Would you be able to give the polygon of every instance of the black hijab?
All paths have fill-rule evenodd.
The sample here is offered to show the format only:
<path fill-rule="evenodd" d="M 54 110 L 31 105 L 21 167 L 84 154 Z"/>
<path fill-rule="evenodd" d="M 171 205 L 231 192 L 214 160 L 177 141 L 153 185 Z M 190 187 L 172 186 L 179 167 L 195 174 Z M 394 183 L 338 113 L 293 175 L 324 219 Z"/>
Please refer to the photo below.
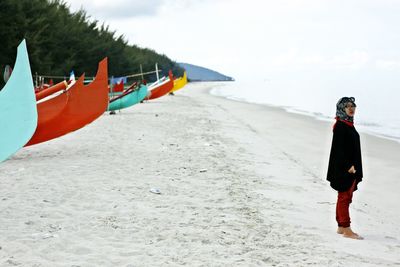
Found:
<path fill-rule="evenodd" d="M 336 119 L 339 119 L 346 122 L 353 123 L 353 117 L 346 114 L 345 108 L 348 103 L 350 103 L 356 107 L 355 100 L 355 98 L 353 97 L 343 97 L 337 102 L 336 107 Z"/>

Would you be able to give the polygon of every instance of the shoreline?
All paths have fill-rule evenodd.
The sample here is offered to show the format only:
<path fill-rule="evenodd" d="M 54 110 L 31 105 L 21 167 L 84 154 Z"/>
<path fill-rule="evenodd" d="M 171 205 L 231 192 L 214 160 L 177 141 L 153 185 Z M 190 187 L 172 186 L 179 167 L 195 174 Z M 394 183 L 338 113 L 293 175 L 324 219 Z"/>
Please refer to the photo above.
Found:
<path fill-rule="evenodd" d="M 308 117 L 311 117 L 318 121 L 329 122 L 333 123 L 334 119 L 333 117 L 334 116 L 330 117 L 319 112 L 303 110 L 292 106 L 287 106 L 277 105 L 266 103 L 261 103 L 253 102 L 242 99 L 238 97 L 230 96 L 224 96 L 217 93 L 211 92 L 216 88 L 212 88 L 209 92 L 209 94 L 218 97 L 224 98 L 229 100 L 234 101 L 251 104 L 264 106 L 272 108 L 279 108 L 288 113 L 297 114 Z M 367 128 L 369 126 L 364 126 L 363 124 L 359 124 L 355 126 L 357 126 L 359 132 L 373 136 L 392 141 L 394 141 L 400 144 L 400 137 L 398 137 L 387 134 L 376 132 Z M 224 82 L 220 82 L 221 84 Z"/>
<path fill-rule="evenodd" d="M 208 94 L 213 84 L 189 84 L 173 96 L 168 96 L 126 109 L 114 116 L 105 113 L 100 119 L 80 130 L 60 138 L 22 150 L 0 165 L 0 265 L 47 266 L 264 266 L 391 266 L 400 262 L 400 213 L 397 208 L 399 145 L 361 133 L 365 169 L 365 178 L 355 196 L 351 211 L 355 230 L 366 238 L 362 241 L 349 240 L 337 235 L 334 214 L 335 193 L 325 179 L 331 136 L 331 125 L 302 115 L 289 113 L 281 109 L 237 102 Z M 158 189 L 161 194 L 154 194 L 151 189 Z M 386 175 L 380 175 L 383 167 Z"/>

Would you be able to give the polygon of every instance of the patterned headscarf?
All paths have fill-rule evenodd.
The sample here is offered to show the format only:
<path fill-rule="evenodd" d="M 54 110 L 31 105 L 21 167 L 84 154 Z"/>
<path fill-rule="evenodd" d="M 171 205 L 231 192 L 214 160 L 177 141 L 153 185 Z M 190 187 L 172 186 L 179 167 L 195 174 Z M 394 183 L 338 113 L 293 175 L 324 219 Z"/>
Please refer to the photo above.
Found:
<path fill-rule="evenodd" d="M 337 107 L 336 114 L 336 118 L 338 119 L 352 123 L 353 123 L 353 117 L 347 115 L 345 109 L 345 108 L 348 103 L 352 103 L 355 107 L 356 106 L 354 97 L 343 97 L 337 102 L 336 109 Z"/>

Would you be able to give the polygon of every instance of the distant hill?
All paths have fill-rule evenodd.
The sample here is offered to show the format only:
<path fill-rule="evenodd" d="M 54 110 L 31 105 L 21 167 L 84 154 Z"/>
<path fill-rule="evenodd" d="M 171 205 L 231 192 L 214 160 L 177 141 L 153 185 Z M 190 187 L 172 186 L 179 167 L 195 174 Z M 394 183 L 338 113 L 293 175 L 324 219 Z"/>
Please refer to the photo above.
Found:
<path fill-rule="evenodd" d="M 231 77 L 227 76 L 217 72 L 210 69 L 186 63 L 178 63 L 178 65 L 186 70 L 188 79 L 190 81 L 233 81 L 235 80 Z"/>

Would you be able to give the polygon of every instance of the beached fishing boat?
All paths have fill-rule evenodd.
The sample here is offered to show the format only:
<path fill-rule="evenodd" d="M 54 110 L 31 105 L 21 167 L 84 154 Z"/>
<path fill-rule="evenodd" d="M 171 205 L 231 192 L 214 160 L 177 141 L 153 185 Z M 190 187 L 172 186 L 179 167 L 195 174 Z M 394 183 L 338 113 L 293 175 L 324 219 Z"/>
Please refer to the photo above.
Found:
<path fill-rule="evenodd" d="M 178 78 L 174 80 L 174 86 L 172 90 L 170 91 L 173 92 L 174 92 L 178 90 L 183 88 L 187 83 L 188 81 L 187 82 L 187 77 L 186 70 L 183 75 L 183 77 Z"/>
<path fill-rule="evenodd" d="M 85 86 L 83 74 L 71 87 L 60 94 L 49 100 L 38 103 L 39 122 L 36 131 L 31 139 L 26 146 L 32 145 L 47 141 L 64 135 L 81 128 L 95 120 L 107 110 L 109 100 L 108 92 L 108 91 L 107 57 L 99 63 L 98 72 L 93 82 Z M 67 105 L 61 110 L 54 110 L 52 106 L 54 103 L 48 101 L 57 101 L 61 98 L 67 98 Z M 49 119 L 45 114 L 48 110 L 52 110 L 57 114 Z"/>
<path fill-rule="evenodd" d="M 140 85 L 140 87 L 138 88 L 133 88 L 130 90 L 126 91 L 121 95 L 111 99 L 107 110 L 112 111 L 124 109 L 134 105 L 141 102 L 146 97 L 148 93 L 148 89 L 146 85 Z"/>
<path fill-rule="evenodd" d="M 146 99 L 149 100 L 153 99 L 158 98 L 170 92 L 174 86 L 172 73 L 170 70 L 169 75 L 169 77 L 156 82 L 150 85 L 149 86 L 149 93 Z"/>
<path fill-rule="evenodd" d="M 18 47 L 16 60 L 13 71 L 6 84 L 0 92 L 0 162 L 3 161 L 20 149 L 29 141 L 36 129 L 38 117 L 33 83 L 26 44 L 25 40 L 23 40 Z"/>

